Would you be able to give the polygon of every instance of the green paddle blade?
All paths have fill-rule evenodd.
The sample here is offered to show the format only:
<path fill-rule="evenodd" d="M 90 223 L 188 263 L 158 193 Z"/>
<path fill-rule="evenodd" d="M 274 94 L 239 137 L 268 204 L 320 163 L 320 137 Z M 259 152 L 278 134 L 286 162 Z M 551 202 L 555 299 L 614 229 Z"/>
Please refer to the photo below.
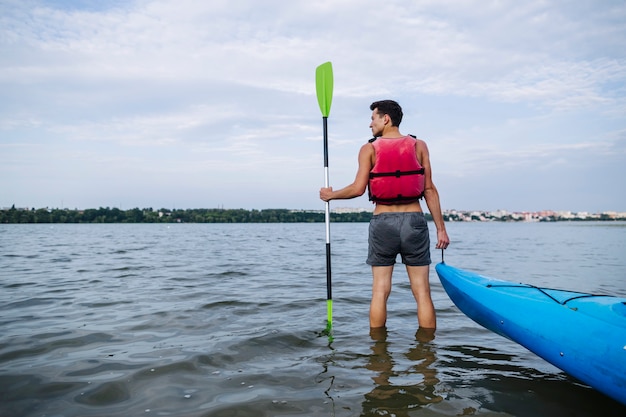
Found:
<path fill-rule="evenodd" d="M 333 92 L 333 75 L 331 62 L 327 62 L 317 67 L 316 72 L 316 85 L 317 97 L 320 109 L 322 113 L 323 117 L 328 117 L 330 111 Z"/>
<path fill-rule="evenodd" d="M 332 329 L 332 309 L 333 301 L 334 300 L 331 299 L 327 300 L 327 324 L 326 331 L 331 333 Z"/>

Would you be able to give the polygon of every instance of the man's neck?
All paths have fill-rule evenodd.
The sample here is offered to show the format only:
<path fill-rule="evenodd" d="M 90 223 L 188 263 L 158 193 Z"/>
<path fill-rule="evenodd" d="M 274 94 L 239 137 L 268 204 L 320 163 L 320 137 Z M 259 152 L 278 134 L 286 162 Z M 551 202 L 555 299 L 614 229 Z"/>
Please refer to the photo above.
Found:
<path fill-rule="evenodd" d="M 398 127 L 394 126 L 384 127 L 381 137 L 388 138 L 397 138 L 405 136 L 401 134 Z"/>

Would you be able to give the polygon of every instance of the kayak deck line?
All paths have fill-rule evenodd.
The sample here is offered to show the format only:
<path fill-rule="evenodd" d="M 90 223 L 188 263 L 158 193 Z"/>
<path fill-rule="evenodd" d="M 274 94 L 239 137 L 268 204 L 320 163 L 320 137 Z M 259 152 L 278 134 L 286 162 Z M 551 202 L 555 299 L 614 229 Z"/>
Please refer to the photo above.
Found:
<path fill-rule="evenodd" d="M 551 299 L 557 303 L 561 305 L 565 305 L 569 302 L 573 300 L 585 298 L 600 297 L 612 297 L 604 294 L 598 294 L 578 293 L 579 295 L 568 298 L 563 301 L 561 301 L 549 294 L 547 291 L 566 292 L 570 292 L 568 291 L 545 287 L 540 287 L 529 284 L 521 284 L 517 285 L 513 284 L 487 284 L 486 287 L 489 288 L 529 288 L 537 290 Z"/>

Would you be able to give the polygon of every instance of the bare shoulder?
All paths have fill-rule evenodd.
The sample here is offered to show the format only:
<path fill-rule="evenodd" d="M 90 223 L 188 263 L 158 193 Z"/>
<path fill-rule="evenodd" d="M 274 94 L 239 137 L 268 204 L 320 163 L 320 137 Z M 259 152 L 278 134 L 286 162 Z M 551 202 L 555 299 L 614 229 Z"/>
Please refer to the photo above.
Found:
<path fill-rule="evenodd" d="M 416 142 L 416 148 L 422 148 L 427 149 L 427 145 L 425 141 L 421 139 L 417 138 L 415 138 Z"/>
<path fill-rule="evenodd" d="M 420 139 L 416 138 L 416 146 L 415 144 L 416 152 L 417 156 L 418 154 L 418 158 L 421 162 L 429 158 L 429 153 L 427 145 L 425 141 Z"/>
<path fill-rule="evenodd" d="M 374 148 L 372 144 L 368 142 L 364 144 L 363 144 L 361 148 L 360 149 L 360 154 L 363 155 L 373 155 L 374 153 Z"/>

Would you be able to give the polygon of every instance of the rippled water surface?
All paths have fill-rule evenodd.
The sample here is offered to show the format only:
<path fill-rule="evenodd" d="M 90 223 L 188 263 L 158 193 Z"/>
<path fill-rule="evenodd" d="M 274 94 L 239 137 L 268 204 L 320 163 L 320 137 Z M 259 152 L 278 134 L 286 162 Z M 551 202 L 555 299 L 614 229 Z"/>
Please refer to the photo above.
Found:
<path fill-rule="evenodd" d="M 332 339 L 323 333 L 326 321 L 325 233 L 323 224 L 290 224 L 56 225 L 0 225 L 0 416 L 332 416 L 625 416 L 626 407 L 575 381 L 525 349 L 474 324 L 451 303 L 432 269 L 431 281 L 439 328 L 434 336 L 417 331 L 415 307 L 402 265 L 395 269 L 387 332 L 370 334 L 368 320 L 371 272 L 365 263 L 367 224 L 333 224 L 331 228 L 334 312 Z M 452 244 L 445 256 L 448 264 L 502 279 L 573 290 L 626 296 L 626 223 L 579 223 L 448 223 Z M 439 262 L 441 254 L 433 251 L 433 261 Z"/>

